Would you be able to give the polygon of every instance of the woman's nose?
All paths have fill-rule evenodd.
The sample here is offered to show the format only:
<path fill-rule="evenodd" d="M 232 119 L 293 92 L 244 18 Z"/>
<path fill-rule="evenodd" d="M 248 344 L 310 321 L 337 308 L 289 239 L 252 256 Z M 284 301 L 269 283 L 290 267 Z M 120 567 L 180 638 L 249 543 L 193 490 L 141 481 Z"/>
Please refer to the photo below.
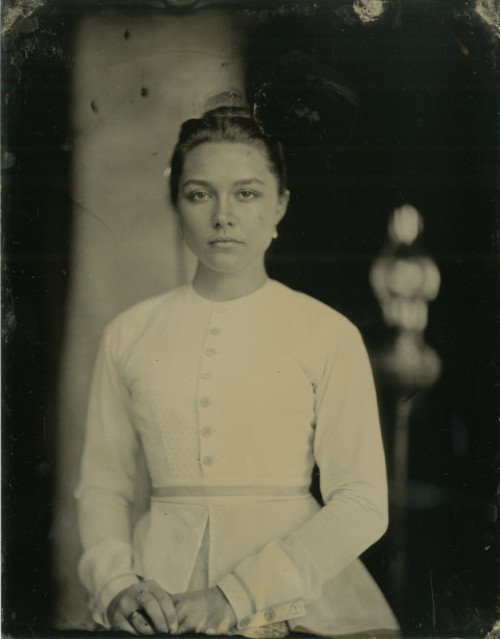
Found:
<path fill-rule="evenodd" d="M 217 201 L 213 213 L 212 218 L 212 222 L 214 227 L 223 227 L 228 225 L 231 226 L 233 222 L 232 221 L 232 213 L 230 204 L 225 200 L 221 199 Z"/>

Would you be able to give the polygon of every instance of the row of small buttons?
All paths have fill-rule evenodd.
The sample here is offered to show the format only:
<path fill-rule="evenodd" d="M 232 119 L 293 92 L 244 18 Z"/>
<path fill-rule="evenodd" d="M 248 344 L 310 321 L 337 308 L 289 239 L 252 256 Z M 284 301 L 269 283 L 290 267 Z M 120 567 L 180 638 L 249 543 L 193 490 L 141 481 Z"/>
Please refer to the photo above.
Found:
<path fill-rule="evenodd" d="M 204 418 L 200 415 L 200 421 L 202 422 L 200 425 L 200 433 L 203 438 L 207 439 L 212 437 L 213 433 L 213 428 L 207 425 L 202 425 Z M 208 468 L 214 465 L 216 460 L 212 455 L 204 455 L 201 460 L 204 467 Z M 208 408 L 212 403 L 211 397 L 206 396 L 199 397 L 199 405 L 203 408 Z M 217 355 L 217 349 L 212 346 L 208 346 L 203 350 L 206 357 L 212 358 Z M 205 367 L 200 373 L 200 378 L 203 380 L 208 380 L 212 378 L 212 372 Z M 216 326 L 211 326 L 208 331 L 210 335 L 216 337 L 220 336 L 222 332 L 220 327 Z M 224 313 L 228 308 L 220 304 L 214 309 L 219 313 Z"/>
<path fill-rule="evenodd" d="M 210 455 L 203 456 L 202 463 L 204 467 L 210 467 L 214 465 L 215 461 L 214 457 Z M 203 426 L 200 430 L 201 435 L 206 439 L 211 437 L 213 433 L 212 427 L 208 426 Z M 210 398 L 206 396 L 202 396 L 199 400 L 199 405 L 204 408 L 208 408 L 212 403 Z M 205 380 L 209 379 L 213 376 L 210 371 L 205 370 L 200 374 L 201 378 Z M 208 356 L 212 356 L 216 354 L 216 350 L 212 348 L 205 349 L 205 354 Z"/>

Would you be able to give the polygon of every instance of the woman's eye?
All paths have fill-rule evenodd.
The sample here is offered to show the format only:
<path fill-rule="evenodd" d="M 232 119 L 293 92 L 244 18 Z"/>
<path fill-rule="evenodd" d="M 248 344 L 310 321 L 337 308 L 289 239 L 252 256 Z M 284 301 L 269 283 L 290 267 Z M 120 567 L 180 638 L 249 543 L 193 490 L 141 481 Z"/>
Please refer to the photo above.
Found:
<path fill-rule="evenodd" d="M 207 192 L 201 191 L 196 191 L 188 194 L 188 199 L 194 201 L 199 201 L 204 200 L 210 197 L 210 196 Z"/>
<path fill-rule="evenodd" d="M 244 190 L 245 191 L 240 191 L 238 194 L 238 198 L 242 200 L 249 200 L 253 199 L 257 197 L 257 193 L 256 193 L 252 191 Z"/>

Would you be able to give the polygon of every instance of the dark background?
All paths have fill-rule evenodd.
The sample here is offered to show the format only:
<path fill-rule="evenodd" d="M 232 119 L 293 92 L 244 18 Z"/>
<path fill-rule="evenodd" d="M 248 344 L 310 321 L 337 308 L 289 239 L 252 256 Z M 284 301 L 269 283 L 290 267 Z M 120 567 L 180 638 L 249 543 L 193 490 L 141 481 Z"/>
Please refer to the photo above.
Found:
<path fill-rule="evenodd" d="M 498 38 L 466 2 L 433 1 L 394 3 L 384 16 L 372 24 L 361 24 L 342 2 L 244 4 L 258 19 L 248 38 L 248 99 L 256 102 L 261 119 L 285 141 L 293 200 L 268 260 L 271 275 L 334 306 L 358 325 L 370 349 L 390 339 L 368 281 L 369 267 L 385 241 L 388 215 L 395 206 L 410 202 L 424 214 L 424 246 L 439 266 L 442 282 L 438 299 L 431 305 L 427 339 L 443 360 L 443 372 L 436 386 L 416 395 L 410 426 L 409 497 L 405 507 L 408 531 L 404 556 L 407 577 L 404 592 L 392 592 L 393 567 L 399 553 L 390 530 L 364 557 L 389 600 L 398 602 L 396 611 L 407 636 L 483 636 L 499 617 L 498 428 L 498 327 L 499 101 Z M 4 37 L 2 64 L 3 253 L 2 544 L 4 567 L 2 586 L 4 631 L 15 636 L 48 636 L 53 592 L 50 580 L 52 489 L 55 479 L 56 385 L 67 294 L 71 280 L 70 129 L 71 41 L 74 25 L 89 6 L 79 2 L 47 4 L 16 24 Z M 392 397 L 379 379 L 384 435 L 391 440 Z M 332 90 L 332 81 L 355 92 L 357 106 L 343 89 Z"/>

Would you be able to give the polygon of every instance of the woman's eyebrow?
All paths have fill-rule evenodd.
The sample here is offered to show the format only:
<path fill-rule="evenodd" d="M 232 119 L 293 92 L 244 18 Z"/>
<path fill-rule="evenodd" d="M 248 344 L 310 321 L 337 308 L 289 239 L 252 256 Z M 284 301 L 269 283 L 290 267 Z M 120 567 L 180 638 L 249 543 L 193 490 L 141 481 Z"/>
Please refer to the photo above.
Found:
<path fill-rule="evenodd" d="M 194 185 L 199 186 L 209 187 L 212 185 L 207 180 L 191 178 L 182 183 L 182 187 Z M 263 181 L 256 177 L 238 180 L 233 183 L 233 186 L 244 186 L 256 183 L 263 185 L 266 185 Z"/>
<path fill-rule="evenodd" d="M 261 180 L 258 178 L 254 177 L 252 178 L 244 179 L 236 181 L 234 184 L 236 186 L 242 186 L 251 184 L 255 182 L 264 185 L 266 184 Z"/>
<path fill-rule="evenodd" d="M 207 181 L 199 179 L 189 179 L 182 183 L 182 187 L 184 187 L 192 185 L 209 187 L 211 184 Z"/>

